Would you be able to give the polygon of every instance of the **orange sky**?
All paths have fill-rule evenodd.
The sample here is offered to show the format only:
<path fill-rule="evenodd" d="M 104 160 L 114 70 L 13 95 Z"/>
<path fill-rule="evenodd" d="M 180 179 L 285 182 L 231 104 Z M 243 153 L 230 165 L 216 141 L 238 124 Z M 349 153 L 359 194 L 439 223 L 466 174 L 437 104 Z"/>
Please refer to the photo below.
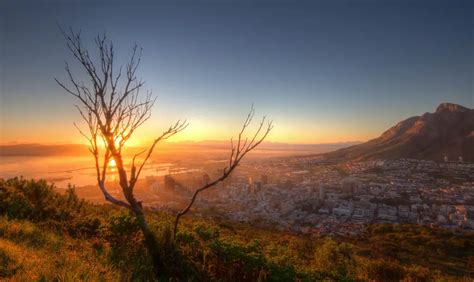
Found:
<path fill-rule="evenodd" d="M 333 124 L 327 126 L 314 124 L 311 128 L 306 125 L 291 124 L 291 122 L 275 122 L 275 126 L 267 140 L 273 142 L 303 144 L 332 143 L 350 141 L 364 141 L 378 136 L 378 132 L 362 131 L 350 127 L 350 124 L 337 126 Z M 41 143 L 45 144 L 66 143 L 85 143 L 87 142 L 74 127 L 72 121 L 57 121 L 56 123 L 46 124 L 32 124 L 30 129 L 19 127 L 10 127 L 7 132 L 2 132 L 0 143 Z M 208 123 L 198 120 L 196 121 L 190 121 L 190 124 L 186 130 L 171 138 L 169 142 L 190 141 L 221 140 L 229 141 L 231 137 L 236 137 L 240 129 L 241 124 L 215 123 Z M 164 122 L 156 123 L 150 121 L 139 129 L 129 143 L 130 146 L 142 146 L 148 144 L 162 132 L 166 127 Z M 256 121 L 253 127 L 249 128 L 249 134 L 255 129 Z"/>

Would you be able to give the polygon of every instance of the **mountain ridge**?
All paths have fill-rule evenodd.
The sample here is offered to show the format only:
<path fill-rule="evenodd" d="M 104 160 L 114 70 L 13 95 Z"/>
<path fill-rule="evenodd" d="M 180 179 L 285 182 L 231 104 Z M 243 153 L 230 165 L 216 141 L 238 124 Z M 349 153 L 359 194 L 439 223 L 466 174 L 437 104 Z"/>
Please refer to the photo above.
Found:
<path fill-rule="evenodd" d="M 464 161 L 474 162 L 474 110 L 457 104 L 449 103 L 441 103 L 433 113 L 426 112 L 420 116 L 414 116 L 401 121 L 384 132 L 378 137 L 361 144 L 323 154 L 326 159 L 336 161 L 408 158 L 423 159 L 441 161 L 446 157 L 452 160 L 462 157 Z"/>

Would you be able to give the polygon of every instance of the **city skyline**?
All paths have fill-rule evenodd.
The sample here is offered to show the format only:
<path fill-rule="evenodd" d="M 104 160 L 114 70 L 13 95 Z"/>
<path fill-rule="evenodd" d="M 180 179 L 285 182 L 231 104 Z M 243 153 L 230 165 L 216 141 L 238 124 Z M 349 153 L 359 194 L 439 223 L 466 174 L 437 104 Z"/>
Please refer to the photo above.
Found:
<path fill-rule="evenodd" d="M 162 2 L 156 3 L 142 1 L 138 4 L 110 7 L 105 3 L 80 5 L 50 2 L 4 4 L 0 12 L 2 20 L 0 56 L 2 62 L 0 143 L 85 143 L 71 123 L 80 121 L 72 100 L 55 82 L 54 78 L 65 79 L 64 61 L 76 66 L 66 47 L 58 25 L 82 30 L 85 42 L 91 43 L 96 35 L 106 32 L 116 48 L 119 60 L 128 57 L 134 42 L 143 48 L 143 61 L 137 75 L 146 81 L 145 89 L 151 89 L 158 99 L 150 119 L 131 141 L 130 145 L 144 145 L 176 119 L 187 119 L 191 126 L 170 141 L 228 140 L 235 135 L 251 104 L 255 105 L 258 116 L 266 115 L 274 120 L 275 128 L 268 141 L 285 143 L 332 143 L 350 141 L 367 141 L 378 136 L 389 127 L 406 118 L 426 112 L 433 112 L 437 105 L 443 102 L 457 103 L 470 108 L 474 107 L 473 94 L 474 60 L 473 26 L 472 14 L 474 6 L 467 1 L 417 1 L 413 3 L 386 1 L 376 3 L 371 1 L 305 2 L 294 5 L 287 2 L 227 2 L 216 5 Z M 132 16 L 134 21 L 121 21 Z"/>

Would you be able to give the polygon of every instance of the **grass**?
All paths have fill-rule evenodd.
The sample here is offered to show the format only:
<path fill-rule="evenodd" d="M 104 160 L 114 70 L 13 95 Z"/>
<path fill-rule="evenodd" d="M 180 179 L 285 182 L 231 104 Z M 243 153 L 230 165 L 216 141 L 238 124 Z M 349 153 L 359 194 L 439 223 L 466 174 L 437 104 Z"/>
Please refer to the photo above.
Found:
<path fill-rule="evenodd" d="M 377 276 L 379 281 L 387 281 L 386 277 L 411 277 L 412 281 L 430 281 L 436 277 L 445 281 L 468 281 L 466 262 L 472 251 L 470 245 L 462 255 L 454 251 L 441 255 L 433 255 L 437 249 L 427 250 L 425 246 L 415 234 L 423 234 L 429 238 L 441 238 L 446 235 L 416 231 L 418 227 L 407 227 L 403 229 L 388 230 L 381 233 L 373 232 L 366 236 L 365 241 L 358 244 L 352 243 L 343 243 L 330 239 L 311 239 L 257 228 L 243 224 L 236 224 L 232 226 L 225 222 L 216 222 L 211 220 L 187 218 L 183 222 L 175 249 L 166 253 L 178 269 L 196 281 L 231 281 L 233 277 L 243 281 L 253 281 L 259 279 L 271 281 L 301 281 L 355 279 L 360 280 L 370 280 Z M 153 274 L 150 262 L 146 257 L 139 233 L 130 233 L 131 237 L 122 229 L 117 231 L 129 242 L 117 241 L 122 247 L 114 245 L 114 235 L 104 229 L 104 238 L 74 238 L 60 231 L 52 230 L 47 226 L 25 220 L 18 220 L 0 217 L 0 280 L 23 281 L 136 281 L 153 280 Z M 149 217 L 160 218 L 164 221 L 151 220 L 158 235 L 161 230 L 167 215 L 155 214 Z M 392 247 L 398 247 L 401 255 L 400 259 L 396 259 L 399 253 L 389 253 Z M 165 280 L 172 276 L 181 281 L 182 276 L 171 271 Z M 127 216 L 123 211 L 114 211 L 113 216 L 118 217 Z M 376 252 L 370 253 L 369 244 L 378 248 Z M 399 245 L 395 244 L 393 240 L 404 240 Z M 384 250 L 381 246 L 392 246 Z M 395 232 L 398 236 L 389 236 Z"/>
<path fill-rule="evenodd" d="M 43 229 L 28 221 L 7 220 L 4 216 L 0 221 L 0 279 L 19 281 L 115 281 L 120 279 L 120 272 L 116 271 L 108 262 L 106 256 L 97 251 L 91 243 L 85 240 L 75 239 Z"/>

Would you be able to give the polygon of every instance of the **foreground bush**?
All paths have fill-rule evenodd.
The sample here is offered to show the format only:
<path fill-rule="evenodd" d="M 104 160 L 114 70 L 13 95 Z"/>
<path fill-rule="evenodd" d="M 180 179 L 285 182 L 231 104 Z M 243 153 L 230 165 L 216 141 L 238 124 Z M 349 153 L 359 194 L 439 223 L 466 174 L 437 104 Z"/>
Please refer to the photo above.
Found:
<path fill-rule="evenodd" d="M 54 185 L 50 184 L 43 180 L 26 180 L 22 178 L 13 178 L 6 180 L 0 179 L 0 215 L 5 215 L 12 219 L 26 219 L 34 222 L 47 224 L 52 228 L 63 229 L 73 236 L 92 236 L 97 234 L 101 223 L 100 216 L 95 211 L 95 207 L 77 196 L 74 187 L 70 186 L 63 195 L 55 191 Z"/>

